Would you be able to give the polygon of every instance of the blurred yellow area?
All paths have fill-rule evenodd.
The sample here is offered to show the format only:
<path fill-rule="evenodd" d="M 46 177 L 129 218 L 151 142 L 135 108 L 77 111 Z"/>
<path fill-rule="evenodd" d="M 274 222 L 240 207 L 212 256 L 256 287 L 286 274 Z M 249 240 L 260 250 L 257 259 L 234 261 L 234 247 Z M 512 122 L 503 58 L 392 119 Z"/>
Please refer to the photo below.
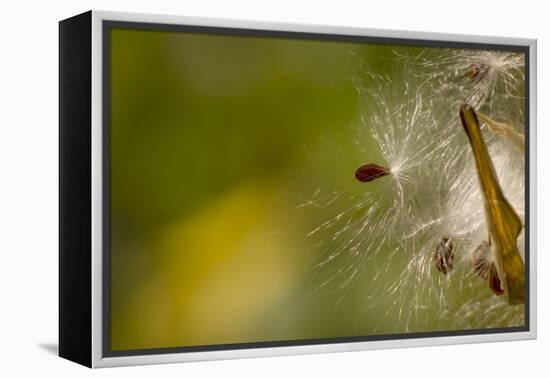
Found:
<path fill-rule="evenodd" d="M 360 297 L 346 296 L 351 299 L 334 308 L 339 296 L 330 290 L 317 291 L 319 284 L 341 267 L 331 265 L 318 280 L 310 274 L 315 267 L 320 240 L 332 238 L 328 232 L 317 234 L 318 238 L 305 237 L 327 214 L 318 208 L 307 210 L 298 206 L 323 187 L 323 195 L 353 183 L 353 170 L 361 160 L 360 151 L 351 147 L 357 132 L 348 126 L 356 119 L 356 93 L 350 75 L 358 60 L 351 52 L 383 56 L 392 53 L 386 48 L 359 44 L 308 40 L 115 29 L 111 31 L 110 206 L 110 291 L 111 349 L 116 350 L 311 338 L 354 334 L 365 325 L 373 327 L 356 308 Z"/>
<path fill-rule="evenodd" d="M 273 305 L 282 299 L 300 275 L 305 255 L 300 253 L 300 241 L 281 237 L 276 231 L 286 220 L 274 191 L 255 183 L 248 183 L 228 192 L 198 211 L 195 215 L 169 227 L 154 243 L 154 248 L 162 257 L 158 264 L 165 267 L 150 278 L 145 285 L 130 294 L 130 306 L 136 310 L 127 313 L 126 319 L 118 325 L 113 335 L 112 349 L 147 348 L 244 342 L 262 340 L 261 328 L 255 325 Z"/>

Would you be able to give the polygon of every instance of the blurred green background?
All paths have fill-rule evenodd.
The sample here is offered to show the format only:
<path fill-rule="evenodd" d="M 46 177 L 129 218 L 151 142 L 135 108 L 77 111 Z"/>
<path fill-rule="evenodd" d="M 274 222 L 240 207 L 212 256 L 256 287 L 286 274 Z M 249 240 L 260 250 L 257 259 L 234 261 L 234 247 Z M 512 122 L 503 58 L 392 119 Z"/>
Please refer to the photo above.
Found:
<path fill-rule="evenodd" d="M 357 146 L 359 119 L 357 93 L 352 80 L 366 63 L 377 75 L 390 72 L 390 46 L 323 41 L 112 29 L 111 42 L 111 348 L 115 350 L 353 336 L 405 331 L 398 326 L 399 309 L 389 310 L 390 299 L 377 292 L 394 279 L 407 262 L 406 257 L 375 284 L 376 260 L 343 289 L 337 279 L 320 289 L 320 284 L 343 267 L 338 263 L 317 270 L 319 240 L 330 240 L 333 229 L 312 239 L 306 235 L 329 216 L 326 209 L 300 206 L 321 189 L 323 194 L 356 186 L 353 171 L 364 162 Z M 381 298 L 376 307 L 369 306 L 366 299 L 374 294 Z M 342 197 L 341 207 L 353 206 L 352 200 Z M 368 137 L 361 140 L 362 148 L 370 149 Z"/>

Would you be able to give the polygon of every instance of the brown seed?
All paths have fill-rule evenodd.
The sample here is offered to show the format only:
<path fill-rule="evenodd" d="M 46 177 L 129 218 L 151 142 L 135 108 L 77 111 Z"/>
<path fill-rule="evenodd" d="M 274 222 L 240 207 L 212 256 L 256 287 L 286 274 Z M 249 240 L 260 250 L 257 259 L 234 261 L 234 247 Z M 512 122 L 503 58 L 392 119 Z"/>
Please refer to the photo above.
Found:
<path fill-rule="evenodd" d="M 441 272 L 445 274 L 449 272 L 453 269 L 454 259 L 454 247 L 453 243 L 451 239 L 446 237 L 442 237 L 438 244 L 435 248 L 433 252 L 433 259 L 435 263 L 436 268 Z"/>
<path fill-rule="evenodd" d="M 489 287 L 495 295 L 499 296 L 504 294 L 498 274 L 495 262 L 490 260 L 491 254 L 490 244 L 486 241 L 481 242 L 472 253 L 472 260 L 471 262 L 473 271 L 479 276 L 487 281 Z"/>
<path fill-rule="evenodd" d="M 493 262 L 490 267 L 489 272 L 488 280 L 489 288 L 493 291 L 495 295 L 499 296 L 505 293 L 504 292 L 504 291 L 501 287 L 501 282 L 499 278 L 495 263 Z"/>
<path fill-rule="evenodd" d="M 384 176 L 389 175 L 390 171 L 386 168 L 372 163 L 368 163 L 370 164 L 365 164 L 358 168 L 355 172 L 355 176 L 358 181 L 363 182 L 369 182 L 377 179 Z"/>
<path fill-rule="evenodd" d="M 477 64 L 474 63 L 469 66 L 467 70 L 467 75 L 472 81 L 477 82 L 478 82 L 484 79 L 487 75 L 489 70 L 489 66 L 488 65 L 483 63 Z"/>
<path fill-rule="evenodd" d="M 471 263 L 474 273 L 483 278 L 486 279 L 488 278 L 490 263 L 488 260 L 491 252 L 490 247 L 487 241 L 482 241 L 475 249 L 472 254 L 472 258 Z"/>

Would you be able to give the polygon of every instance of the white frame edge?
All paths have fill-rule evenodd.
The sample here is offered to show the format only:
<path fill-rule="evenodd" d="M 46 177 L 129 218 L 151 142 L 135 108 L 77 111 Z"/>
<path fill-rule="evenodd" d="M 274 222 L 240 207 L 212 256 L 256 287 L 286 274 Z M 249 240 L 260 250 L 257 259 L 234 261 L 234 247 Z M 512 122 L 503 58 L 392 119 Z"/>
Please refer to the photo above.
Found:
<path fill-rule="evenodd" d="M 292 24 L 223 19 L 102 11 L 92 11 L 92 262 L 92 368 L 198 361 L 323 353 L 360 351 L 395 348 L 417 347 L 536 339 L 536 319 L 537 303 L 536 282 L 537 226 L 537 182 L 536 178 L 537 160 L 536 101 L 537 53 L 536 40 L 532 39 L 401 31 L 305 24 Z M 137 356 L 103 357 L 102 308 L 102 171 L 103 144 L 102 125 L 102 25 L 103 20 L 167 24 L 175 24 L 295 32 L 353 35 L 387 38 L 418 39 L 451 42 L 496 44 L 525 46 L 529 47 L 530 78 L 529 138 L 530 184 L 530 235 L 528 235 L 530 246 L 530 297 L 529 301 L 530 331 L 521 332 L 408 339 L 327 344 L 214 351 L 155 354 L 146 354 Z"/>
<path fill-rule="evenodd" d="M 102 239 L 102 228 L 103 210 L 102 206 L 103 178 L 103 145 L 102 86 L 102 17 L 100 12 L 92 11 L 91 23 L 92 33 L 91 47 L 92 51 L 91 57 L 92 77 L 91 89 L 92 93 L 91 110 L 92 118 L 91 145 L 92 160 L 91 174 L 92 196 L 91 194 L 92 218 L 91 243 L 92 291 L 91 295 L 92 307 L 91 365 L 93 368 L 102 366 L 103 355 L 102 346 L 103 330 L 102 317 L 102 263 Z"/>

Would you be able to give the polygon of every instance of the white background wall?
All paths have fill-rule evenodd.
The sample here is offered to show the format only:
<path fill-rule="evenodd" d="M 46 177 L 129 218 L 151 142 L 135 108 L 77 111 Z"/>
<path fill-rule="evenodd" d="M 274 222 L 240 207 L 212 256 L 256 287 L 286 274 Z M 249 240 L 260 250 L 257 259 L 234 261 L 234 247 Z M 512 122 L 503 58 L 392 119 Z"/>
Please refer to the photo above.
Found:
<path fill-rule="evenodd" d="M 432 0 L 332 1 L 271 0 L 266 2 L 238 0 L 224 1 L 205 0 L 185 1 L 168 0 L 82 1 L 24 1 L 3 2 L 1 7 L 0 36 L 0 223 L 0 376 L 11 377 L 43 375 L 61 377 L 99 376 L 216 377 L 282 377 L 394 376 L 405 377 L 414 376 L 446 378 L 472 376 L 498 377 L 543 376 L 550 372 L 550 337 L 547 260 L 544 255 L 550 243 L 544 236 L 549 234 L 547 219 L 550 210 L 544 194 L 549 187 L 550 143 L 548 104 L 550 100 L 550 75 L 549 71 L 550 11 L 545 9 L 546 1 L 482 1 L 463 0 L 448 2 Z M 538 184 L 538 271 L 539 339 L 534 341 L 305 356 L 109 369 L 94 372 L 54 356 L 57 340 L 57 247 L 58 135 L 57 131 L 58 29 L 57 21 L 89 9 L 115 10 L 287 22 L 325 24 L 376 28 L 537 38 L 539 50 L 538 71 Z"/>

